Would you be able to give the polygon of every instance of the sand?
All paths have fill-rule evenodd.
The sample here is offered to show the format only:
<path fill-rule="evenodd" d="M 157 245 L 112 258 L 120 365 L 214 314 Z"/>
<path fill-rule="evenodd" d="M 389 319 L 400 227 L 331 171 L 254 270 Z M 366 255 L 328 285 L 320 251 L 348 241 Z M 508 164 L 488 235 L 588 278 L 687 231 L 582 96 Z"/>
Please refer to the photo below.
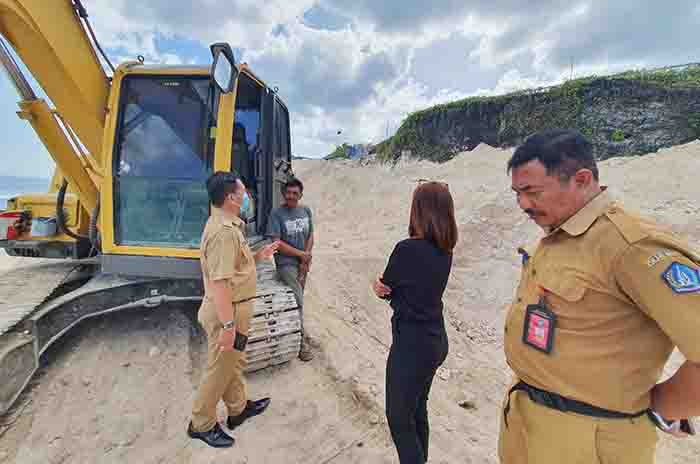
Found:
<path fill-rule="evenodd" d="M 504 310 L 514 292 L 520 266 L 516 247 L 536 239 L 541 233 L 518 209 L 504 168 L 510 152 L 482 146 L 445 164 L 406 161 L 393 168 L 347 161 L 295 161 L 295 170 L 306 186 L 304 201 L 313 209 L 316 223 L 316 250 L 306 296 L 307 326 L 317 345 L 317 357 L 310 363 L 297 362 L 251 375 L 248 388 L 252 397 L 270 395 L 274 399 L 269 411 L 234 432 L 237 443 L 231 450 L 212 450 L 184 435 L 189 411 L 204 359 L 203 334 L 191 324 L 192 308 L 167 308 L 114 315 L 76 330 L 67 342 L 53 350 L 50 365 L 42 370 L 13 413 L 0 423 L 15 422 L 9 427 L 0 427 L 0 462 L 27 463 L 91 462 L 188 463 L 397 463 L 383 413 L 385 363 L 391 339 L 389 306 L 373 296 L 368 283 L 383 268 L 395 243 L 406 236 L 410 196 L 419 178 L 447 181 L 454 196 L 461 237 L 445 299 L 450 353 L 434 384 L 430 399 L 431 438 L 430 463 L 495 463 L 499 408 L 510 373 L 503 359 L 502 336 Z M 599 164 L 602 180 L 626 205 L 658 219 L 700 246 L 700 186 L 695 179 L 700 171 L 700 142 L 637 158 L 614 159 Z M 662 435 L 657 456 L 659 463 L 699 463 L 700 440 L 673 440 Z M 667 376 L 683 359 L 676 354 L 668 369 Z M 0 266 L 12 266 L 7 257 L 1 257 Z M 474 406 L 466 409 L 458 405 L 466 400 Z"/>
<path fill-rule="evenodd" d="M 11 268 L 19 266 L 25 263 L 29 260 L 23 258 L 17 257 L 8 256 L 4 250 L 0 249 L 0 273 L 10 270 Z"/>

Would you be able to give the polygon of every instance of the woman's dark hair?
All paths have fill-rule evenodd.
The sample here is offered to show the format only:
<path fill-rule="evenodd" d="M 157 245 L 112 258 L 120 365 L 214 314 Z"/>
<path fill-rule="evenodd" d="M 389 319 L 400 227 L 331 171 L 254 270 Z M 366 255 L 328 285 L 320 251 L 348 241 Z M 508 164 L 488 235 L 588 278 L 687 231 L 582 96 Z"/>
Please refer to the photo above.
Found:
<path fill-rule="evenodd" d="M 453 199 L 446 184 L 438 182 L 425 182 L 418 186 L 414 192 L 410 215 L 409 236 L 424 239 L 432 242 L 445 253 L 451 254 L 458 240 L 458 231 L 455 216 Z"/>

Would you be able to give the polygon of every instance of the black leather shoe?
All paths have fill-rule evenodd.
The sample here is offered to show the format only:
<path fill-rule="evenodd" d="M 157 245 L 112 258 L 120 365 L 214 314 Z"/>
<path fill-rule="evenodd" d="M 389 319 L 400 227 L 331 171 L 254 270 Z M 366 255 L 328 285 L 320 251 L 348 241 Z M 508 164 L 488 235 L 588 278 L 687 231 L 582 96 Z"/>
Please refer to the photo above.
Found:
<path fill-rule="evenodd" d="M 200 439 L 212 447 L 219 448 L 227 448 L 233 446 L 235 439 L 224 432 L 217 422 L 213 428 L 206 432 L 196 432 L 192 430 L 192 423 L 190 422 L 187 432 L 190 437 L 194 439 Z"/>
<path fill-rule="evenodd" d="M 271 400 L 269 397 L 254 401 L 248 401 L 243 412 L 237 416 L 229 416 L 227 420 L 227 425 L 229 429 L 233 429 L 243 423 L 247 419 L 260 414 L 265 411 L 269 405 Z"/>

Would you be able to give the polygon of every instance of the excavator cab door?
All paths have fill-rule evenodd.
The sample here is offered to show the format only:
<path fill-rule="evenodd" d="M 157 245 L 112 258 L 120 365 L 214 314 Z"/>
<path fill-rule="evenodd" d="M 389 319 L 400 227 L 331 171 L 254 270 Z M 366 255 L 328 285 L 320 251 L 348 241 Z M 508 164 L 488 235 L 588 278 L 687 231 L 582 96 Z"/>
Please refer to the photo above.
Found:
<path fill-rule="evenodd" d="M 272 166 L 273 156 L 273 112 L 274 96 L 271 90 L 266 88 L 263 93 L 262 99 L 261 116 L 260 141 L 259 145 L 260 150 L 256 159 L 256 176 L 258 192 L 261 192 L 258 213 L 261 217 L 257 218 L 260 225 L 262 234 L 266 231 L 270 211 L 274 206 L 273 179 L 273 170 Z"/>
<path fill-rule="evenodd" d="M 280 206 L 283 200 L 281 189 L 292 174 L 291 155 L 291 146 L 288 110 L 272 89 L 266 88 L 263 95 L 262 109 L 261 144 L 261 156 L 256 157 L 256 175 L 259 191 L 263 193 L 263 203 L 258 211 L 262 216 L 259 221 L 263 228 L 267 228 L 267 221 L 271 209 Z"/>

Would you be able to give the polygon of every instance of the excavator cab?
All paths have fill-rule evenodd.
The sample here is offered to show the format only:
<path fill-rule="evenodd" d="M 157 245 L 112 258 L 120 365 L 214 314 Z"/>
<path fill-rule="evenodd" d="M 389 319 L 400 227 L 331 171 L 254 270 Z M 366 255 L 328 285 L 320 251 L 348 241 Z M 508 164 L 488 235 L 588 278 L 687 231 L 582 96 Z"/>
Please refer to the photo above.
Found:
<path fill-rule="evenodd" d="M 287 110 L 275 93 L 265 85 L 244 65 L 239 69 L 228 44 L 211 45 L 213 60 L 211 68 L 167 68 L 128 64 L 115 69 L 110 106 L 116 109 L 107 124 L 107 136 L 102 155 L 106 168 L 100 198 L 100 224 L 103 271 L 108 273 L 168 276 L 174 260 L 178 261 L 177 274 L 199 273 L 198 257 L 201 232 L 210 212 L 205 181 L 214 170 L 235 171 L 241 176 L 250 193 L 253 206 L 251 215 L 246 218 L 246 231 L 250 241 L 262 241 L 267 216 L 271 208 L 281 201 L 278 185 L 291 174 L 290 146 Z"/>

